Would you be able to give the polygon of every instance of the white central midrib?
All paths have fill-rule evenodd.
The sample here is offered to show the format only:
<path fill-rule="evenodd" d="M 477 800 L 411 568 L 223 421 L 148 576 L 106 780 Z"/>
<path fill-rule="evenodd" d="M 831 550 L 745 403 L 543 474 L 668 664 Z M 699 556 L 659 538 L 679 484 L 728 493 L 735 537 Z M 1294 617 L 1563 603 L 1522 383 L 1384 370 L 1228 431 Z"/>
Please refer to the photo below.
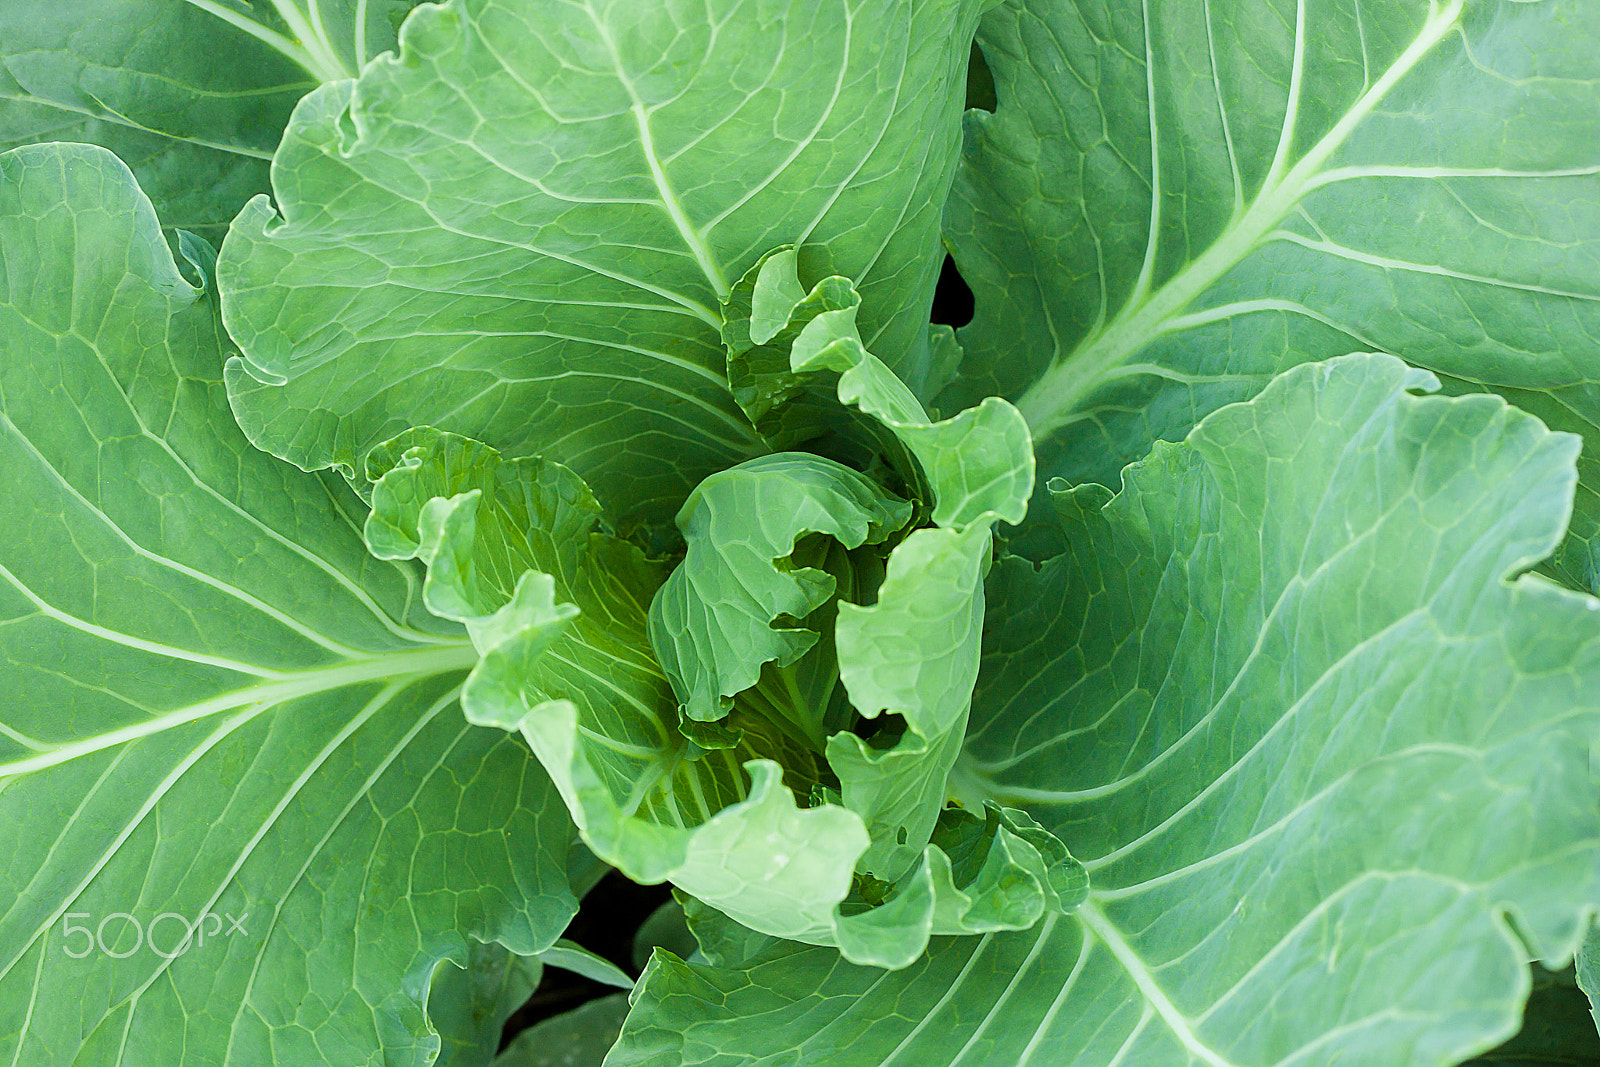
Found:
<path fill-rule="evenodd" d="M 317 36 L 296 7 L 281 0 L 273 0 L 274 8 L 293 32 L 300 36 L 300 41 L 292 40 L 251 18 L 235 11 L 217 0 L 185 0 L 191 5 L 223 21 L 274 49 L 325 83 L 352 77 L 321 37 Z"/>
<path fill-rule="evenodd" d="M 716 292 L 719 300 L 726 300 L 730 292 L 729 283 L 704 238 L 687 217 L 668 179 L 655 148 L 647 111 L 636 97 L 632 109 L 639 131 L 642 150 L 666 212 L 703 273 Z"/>
<path fill-rule="evenodd" d="M 12 762 L 0 764 L 0 779 L 36 772 L 190 723 L 215 714 L 255 704 L 270 705 L 360 683 L 423 677 L 471 667 L 478 661 L 478 653 L 468 642 L 381 655 L 299 672 L 290 676 L 226 692 L 128 726 L 56 746 Z"/>
<path fill-rule="evenodd" d="M 1074 419 L 1078 403 L 1099 386 L 1105 375 L 1127 361 L 1168 328 L 1170 321 L 1256 247 L 1317 183 L 1318 171 L 1381 101 L 1456 25 L 1465 0 L 1453 0 L 1430 15 L 1419 35 L 1331 129 L 1279 181 L 1267 183 L 1250 206 L 1207 251 L 1141 301 L 1131 301 L 1113 321 L 1074 352 L 1058 360 L 1015 401 L 1037 442 Z"/>
<path fill-rule="evenodd" d="M 1237 1067 L 1233 1063 L 1205 1044 L 1195 1031 L 1193 1022 L 1176 1007 L 1156 982 L 1154 976 L 1144 962 L 1123 937 L 1119 929 L 1109 922 L 1092 901 L 1080 906 L 1074 914 L 1101 940 L 1130 977 L 1146 1001 L 1166 1025 L 1187 1052 L 1211 1067 Z"/>
<path fill-rule="evenodd" d="M 632 102 L 630 110 L 636 120 L 642 151 L 661 202 L 680 237 L 693 256 L 700 270 L 721 300 L 726 300 L 732 290 L 726 276 L 700 231 L 689 220 L 670 182 L 655 146 L 650 121 L 650 113 L 627 74 L 619 51 L 609 31 L 601 19 L 593 10 L 586 7 L 586 12 L 610 55 L 617 79 Z"/>

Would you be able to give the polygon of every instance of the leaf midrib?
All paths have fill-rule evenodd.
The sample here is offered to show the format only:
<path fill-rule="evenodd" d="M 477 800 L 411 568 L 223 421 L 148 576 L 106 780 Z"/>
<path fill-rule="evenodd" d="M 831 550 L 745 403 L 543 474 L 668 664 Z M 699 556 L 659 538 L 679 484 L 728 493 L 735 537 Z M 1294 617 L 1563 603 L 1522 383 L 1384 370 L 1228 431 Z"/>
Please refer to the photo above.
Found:
<path fill-rule="evenodd" d="M 1173 319 L 1267 238 L 1282 219 L 1317 186 L 1320 169 L 1401 79 L 1411 72 L 1458 24 L 1465 0 L 1450 0 L 1447 5 L 1433 9 L 1420 32 L 1382 76 L 1362 94 L 1340 120 L 1280 180 L 1269 177 L 1250 206 L 1227 227 L 1221 236 L 1199 257 L 1142 300 L 1136 293 L 1111 323 L 1089 337 L 1073 352 L 1059 359 L 1015 401 L 1038 442 L 1071 422 L 1081 401 L 1098 388 L 1108 376 L 1169 329 Z"/>
<path fill-rule="evenodd" d="M 650 109 L 646 107 L 627 73 L 617 46 L 605 24 L 588 4 L 584 8 L 611 58 L 617 82 L 624 88 L 631 102 L 630 112 L 634 117 L 638 129 L 641 150 L 662 205 L 677 232 L 720 301 L 726 301 L 731 290 L 726 273 L 701 233 L 689 220 L 665 171 L 662 160 L 656 150 L 650 122 Z"/>
<path fill-rule="evenodd" d="M 220 713 L 254 704 L 272 706 L 331 690 L 369 682 L 419 678 L 472 667 L 479 657 L 469 642 L 463 640 L 456 643 L 378 655 L 298 672 L 287 672 L 273 680 L 232 690 L 164 713 L 138 723 L 52 747 L 22 759 L 0 764 L 0 779 L 37 772 L 123 744 L 130 743 Z"/>

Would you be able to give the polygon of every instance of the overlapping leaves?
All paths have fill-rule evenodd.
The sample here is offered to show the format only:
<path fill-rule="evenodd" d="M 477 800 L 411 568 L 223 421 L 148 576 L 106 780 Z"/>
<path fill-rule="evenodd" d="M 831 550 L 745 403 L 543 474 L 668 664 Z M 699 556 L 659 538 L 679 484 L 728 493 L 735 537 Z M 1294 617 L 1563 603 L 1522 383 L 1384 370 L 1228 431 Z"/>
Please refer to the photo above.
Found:
<path fill-rule="evenodd" d="M 240 207 L 268 187 L 268 165 L 295 103 L 319 83 L 353 77 L 371 57 L 394 47 L 399 20 L 417 0 L 199 0 L 10 0 L 0 7 L 0 150 L 26 144 L 56 141 L 87 142 L 111 149 L 132 169 L 166 228 L 191 230 L 217 245 Z"/>
<path fill-rule="evenodd" d="M 1355 356 L 1287 373 L 1254 401 L 1215 412 L 1186 439 L 1129 468 L 1118 497 L 1092 486 L 1059 494 L 1060 553 L 1040 564 L 1007 558 L 991 579 L 990 630 L 967 751 L 957 776 L 971 793 L 1023 804 L 1082 857 L 1092 885 L 1085 905 L 1025 932 L 938 941 L 912 966 L 887 977 L 841 966 L 824 951 L 777 944 L 711 968 L 657 955 L 612 1064 L 817 1062 L 907 1064 L 1451 1064 L 1514 1032 L 1527 983 L 1526 955 L 1559 960 L 1577 945 L 1599 887 L 1600 799 L 1587 754 L 1600 714 L 1600 616 L 1593 601 L 1521 572 L 1557 545 L 1570 498 L 1576 442 L 1491 398 L 1416 397 L 1432 378 L 1385 356 Z"/>
<path fill-rule="evenodd" d="M 362 550 L 358 501 L 336 477 L 299 474 L 250 450 L 228 414 L 209 247 L 174 233 L 181 275 L 129 175 L 102 152 L 42 147 L 0 157 L 0 443 L 17 488 L 0 545 L 0 800 L 12 882 L 0 899 L 0 1049 L 19 1062 L 273 1062 L 418 1061 L 440 1041 L 456 1062 L 483 1062 L 529 975 L 506 955 L 544 950 L 573 906 L 560 861 L 575 818 L 592 849 L 638 879 L 679 881 L 708 966 L 655 962 L 612 1062 L 1013 1064 L 1448 1064 L 1483 1051 L 1515 1028 L 1529 955 L 1560 963 L 1595 906 L 1600 804 L 1588 766 L 1597 717 L 1594 605 L 1522 572 L 1595 588 L 1596 481 L 1584 458 L 1568 537 L 1574 442 L 1491 398 L 1418 397 L 1436 381 L 1381 355 L 1300 366 L 1357 349 L 1392 350 L 1457 392 L 1497 392 L 1558 428 L 1595 431 L 1597 29 L 1584 0 L 1152 0 L 1142 5 L 1015 0 L 989 15 L 981 42 L 997 85 L 994 114 L 973 114 L 945 233 L 978 298 L 961 343 L 925 327 L 963 58 L 980 3 L 456 0 L 412 18 L 399 57 L 373 62 L 407 0 L 163 0 L 67 5 L 20 1 L 0 12 L 0 146 L 66 135 L 115 147 L 173 223 L 214 233 L 263 177 L 292 103 L 310 86 L 275 157 L 279 211 L 253 203 L 224 249 L 224 312 L 243 350 L 228 378 L 248 438 L 306 468 L 339 466 L 371 501 Z M 123 954 L 139 926 L 215 911 L 266 918 L 219 957 Z M 1030 429 L 1050 474 L 1124 488 L 1056 485 L 992 565 L 995 524 L 1020 522 L 1035 484 Z M 108 956 L 73 960 L 63 934 L 86 915 Z M 1511 1056 L 1555 1053 L 1535 1006 Z M 687 557 L 661 561 L 675 511 Z M 484 966 L 435 982 L 441 958 Z"/>
<path fill-rule="evenodd" d="M 1600 407 L 1592 361 L 1600 345 L 1600 75 L 1600 24 L 1587 0 L 1393 0 L 1155 0 L 1143 5 L 1014 0 L 986 17 L 979 39 L 998 92 L 995 113 L 969 112 L 965 153 L 946 216 L 953 253 L 976 296 L 976 319 L 958 333 L 967 355 L 949 398 L 960 405 L 991 394 L 1014 398 L 1034 429 L 1045 473 L 1117 486 L 1118 471 L 1160 439 L 1176 440 L 1211 409 L 1252 395 L 1288 366 L 1356 351 L 1385 350 L 1440 374 L 1448 391 L 1493 390 L 1552 425 L 1600 443 Z M 1572 531 L 1551 570 L 1578 588 L 1599 589 L 1593 557 L 1600 479 L 1585 456 Z"/>
<path fill-rule="evenodd" d="M 302 473 L 253 449 L 233 424 L 220 378 L 225 344 L 213 295 L 180 277 L 152 209 L 121 162 L 97 147 L 48 145 L 0 154 L 0 454 L 11 504 L 0 519 L 0 849 L 7 857 L 0 898 L 0 1058 L 27 1065 L 366 1061 L 385 1048 L 392 1063 L 421 1065 L 437 1045 L 423 1008 L 439 960 L 466 961 L 469 937 L 531 954 L 549 945 L 575 909 L 564 872 L 572 827 L 548 779 L 514 739 L 463 722 L 455 694 L 476 653 L 456 629 L 419 610 L 411 572 L 371 559 L 352 520 L 360 505 L 338 481 Z M 204 246 L 189 242 L 196 270 L 207 266 Z"/>
<path fill-rule="evenodd" d="M 891 0 L 831 0 L 827 4 L 604 0 L 457 0 L 418 11 L 406 24 L 398 60 L 371 63 L 357 82 L 326 86 L 302 102 L 274 164 L 278 218 L 263 198 L 236 220 L 220 264 L 228 329 L 244 352 L 229 377 L 233 406 L 253 442 L 308 469 L 337 465 L 357 475 L 371 447 L 414 425 L 433 425 L 482 440 L 513 456 L 537 454 L 573 467 L 617 515 L 665 521 L 699 479 L 764 451 L 727 393 L 718 308 L 733 282 L 772 245 L 800 240 L 820 273 L 849 276 L 870 300 L 869 338 L 911 383 L 926 374 L 926 315 L 937 265 L 939 207 L 954 169 L 961 71 L 980 0 L 930 4 Z"/>
<path fill-rule="evenodd" d="M 849 315 L 810 332 L 797 324 L 793 376 L 908 420 L 882 422 L 915 446 L 900 451 L 925 457 L 907 482 L 934 487 L 924 511 L 967 516 L 966 525 L 916 530 L 888 552 L 913 509 L 864 474 L 815 454 L 781 453 L 742 463 L 698 486 L 678 516 L 689 552 L 667 580 L 633 545 L 606 531 L 601 510 L 578 475 L 545 459 L 506 460 L 483 444 L 433 429 L 414 430 L 370 453 L 367 476 L 374 484 L 367 542 L 380 558 L 421 558 L 429 567 L 423 598 L 433 612 L 464 623 L 483 657 L 465 686 L 463 705 L 470 720 L 521 731 L 552 775 L 593 849 L 637 879 L 666 880 L 768 935 L 838 945 L 859 961 L 901 966 L 921 951 L 930 933 L 1025 926 L 1082 898 L 1082 873 L 1058 842 L 1021 813 L 994 808 L 979 818 L 945 806 L 944 782 L 962 738 L 977 661 L 983 578 L 996 510 L 1017 516 L 1031 486 L 1031 455 L 1020 419 L 931 423 L 892 373 L 865 350 Z M 852 729 L 889 711 L 903 719 L 904 730 L 881 737 Z M 804 564 L 830 550 L 801 547 L 802 538 L 822 538 L 839 547 L 824 569 Z"/>

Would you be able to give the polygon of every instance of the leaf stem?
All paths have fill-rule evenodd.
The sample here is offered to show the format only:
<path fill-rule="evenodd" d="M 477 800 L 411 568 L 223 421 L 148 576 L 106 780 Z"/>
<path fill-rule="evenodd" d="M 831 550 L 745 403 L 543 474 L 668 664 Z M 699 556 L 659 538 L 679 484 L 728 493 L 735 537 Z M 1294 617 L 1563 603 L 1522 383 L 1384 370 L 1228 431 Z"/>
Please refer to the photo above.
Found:
<path fill-rule="evenodd" d="M 224 21 L 268 45 L 308 71 L 320 78 L 316 60 L 306 48 L 271 29 L 221 5 L 213 0 L 184 0 L 189 4 Z"/>
<path fill-rule="evenodd" d="M 269 707 L 334 689 L 380 681 L 398 685 L 408 680 L 474 667 L 479 658 L 475 649 L 465 641 L 454 645 L 376 654 L 327 666 L 289 672 L 171 710 L 121 728 L 40 749 L 37 754 L 0 764 L 0 780 L 37 771 L 181 726 L 218 713 L 252 705 Z"/>
<path fill-rule="evenodd" d="M 327 41 L 324 33 L 320 32 L 320 15 L 316 16 L 319 26 L 313 26 L 292 0 L 272 0 L 274 7 L 291 31 L 297 35 L 312 62 L 306 69 L 325 83 L 352 78 L 353 74 L 347 69 Z"/>
<path fill-rule="evenodd" d="M 358 0 L 354 20 L 354 57 L 358 70 L 366 65 L 368 60 L 366 31 L 368 0 Z"/>

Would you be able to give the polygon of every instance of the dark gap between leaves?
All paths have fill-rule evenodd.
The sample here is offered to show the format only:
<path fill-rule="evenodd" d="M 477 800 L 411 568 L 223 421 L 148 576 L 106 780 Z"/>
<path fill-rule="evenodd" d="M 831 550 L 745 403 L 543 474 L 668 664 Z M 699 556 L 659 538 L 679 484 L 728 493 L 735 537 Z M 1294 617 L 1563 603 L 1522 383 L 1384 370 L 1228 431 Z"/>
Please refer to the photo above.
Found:
<path fill-rule="evenodd" d="M 998 105 L 993 75 L 979 46 L 975 41 L 970 50 L 965 104 L 968 109 L 979 109 L 993 113 Z"/>
<path fill-rule="evenodd" d="M 967 325 L 974 316 L 974 300 L 973 293 L 959 273 L 952 257 L 946 254 L 940 273 L 935 292 L 930 321 L 936 324 L 942 324 L 957 328 Z"/>
<path fill-rule="evenodd" d="M 637 885 L 614 870 L 605 875 L 583 899 L 578 912 L 562 936 L 613 962 L 626 973 L 636 978 L 639 972 L 632 960 L 633 941 L 640 926 L 657 908 L 672 898 L 669 885 Z M 500 1046 L 502 1051 L 519 1033 L 544 1020 L 571 1011 L 586 1002 L 618 992 L 615 988 L 555 967 L 545 967 L 539 985 L 529 1000 L 509 1017 L 503 1029 Z"/>

